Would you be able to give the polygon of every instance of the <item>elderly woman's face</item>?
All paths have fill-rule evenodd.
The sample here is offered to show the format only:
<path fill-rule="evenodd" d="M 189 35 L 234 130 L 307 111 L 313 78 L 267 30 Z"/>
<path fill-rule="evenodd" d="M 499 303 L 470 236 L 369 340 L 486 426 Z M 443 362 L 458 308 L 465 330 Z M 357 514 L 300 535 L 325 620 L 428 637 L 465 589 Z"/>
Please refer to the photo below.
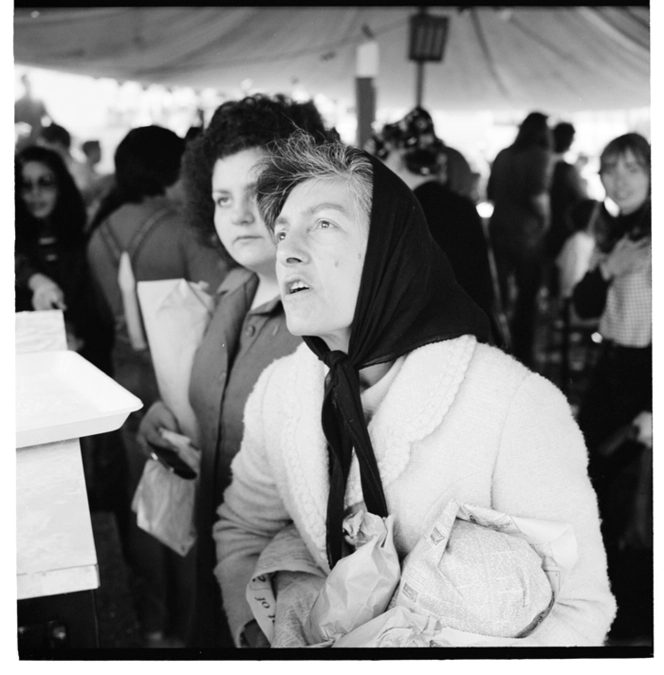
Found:
<path fill-rule="evenodd" d="M 356 206 L 347 186 L 340 182 L 310 180 L 297 186 L 290 194 L 275 224 L 274 232 L 277 243 L 277 273 L 289 331 L 296 335 L 318 336 L 325 340 L 330 349 L 348 351 L 351 324 L 354 316 L 368 239 L 368 223 Z"/>
<path fill-rule="evenodd" d="M 274 277 L 275 248 L 270 234 L 258 212 L 255 197 L 256 171 L 255 164 L 265 153 L 259 149 L 248 149 L 216 161 L 212 176 L 212 198 L 215 204 L 214 219 L 215 229 L 224 247 L 234 260 L 246 268 L 256 273 Z"/>
<path fill-rule="evenodd" d="M 53 212 L 57 204 L 58 195 L 57 188 L 57 180 L 55 174 L 47 165 L 37 161 L 29 161 L 22 167 L 21 176 L 21 196 L 29 213 L 38 220 L 46 220 Z"/>

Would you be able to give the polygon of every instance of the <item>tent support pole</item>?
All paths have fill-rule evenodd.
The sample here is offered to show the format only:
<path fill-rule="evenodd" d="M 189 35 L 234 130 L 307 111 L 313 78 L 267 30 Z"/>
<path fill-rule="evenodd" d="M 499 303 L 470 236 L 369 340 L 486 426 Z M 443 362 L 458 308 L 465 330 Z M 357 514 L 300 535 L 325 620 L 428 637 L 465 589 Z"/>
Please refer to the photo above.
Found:
<path fill-rule="evenodd" d="M 417 70 L 416 93 L 416 106 L 421 108 L 423 96 L 424 82 L 424 61 L 417 61 Z"/>

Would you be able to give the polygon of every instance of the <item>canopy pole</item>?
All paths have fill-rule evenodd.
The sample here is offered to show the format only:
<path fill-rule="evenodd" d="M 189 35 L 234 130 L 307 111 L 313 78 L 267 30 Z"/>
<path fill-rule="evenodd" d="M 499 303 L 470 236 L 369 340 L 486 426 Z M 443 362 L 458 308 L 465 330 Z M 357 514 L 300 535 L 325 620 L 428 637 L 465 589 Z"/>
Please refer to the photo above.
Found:
<path fill-rule="evenodd" d="M 357 124 L 356 141 L 357 147 L 363 148 L 372 135 L 376 109 L 376 102 L 375 79 L 378 73 L 378 63 L 379 53 L 377 40 L 372 39 L 357 46 L 356 55 L 356 106 Z"/>
<path fill-rule="evenodd" d="M 424 61 L 417 61 L 417 68 L 416 91 L 416 106 L 421 108 L 422 104 L 424 85 L 424 70 L 425 66 Z"/>

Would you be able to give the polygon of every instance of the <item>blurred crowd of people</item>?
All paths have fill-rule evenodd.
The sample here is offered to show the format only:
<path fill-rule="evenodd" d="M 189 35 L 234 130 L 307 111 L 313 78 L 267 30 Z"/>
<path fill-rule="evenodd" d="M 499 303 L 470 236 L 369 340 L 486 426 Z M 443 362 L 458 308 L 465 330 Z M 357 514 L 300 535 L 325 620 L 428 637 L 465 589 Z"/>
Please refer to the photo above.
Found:
<path fill-rule="evenodd" d="M 215 574 L 217 556 L 212 531 L 244 432 L 244 406 L 262 371 L 275 359 L 293 352 L 303 341 L 288 331 L 276 277 L 274 241 L 255 210 L 256 161 L 268 156 L 274 144 L 300 127 L 321 141 L 338 139 L 311 103 L 298 103 L 282 96 L 253 96 L 220 105 L 206 128 L 192 128 L 186 139 L 156 125 L 131 129 L 115 150 L 113 175 L 99 175 L 100 144 L 92 139 L 81 144 L 85 163 L 72 158 L 70 132 L 54 122 L 42 125 L 46 110 L 16 110 L 34 126 L 15 153 L 15 273 L 16 311 L 63 310 L 69 345 L 141 399 L 144 409 L 132 414 L 120 432 L 83 439 L 84 459 L 90 466 L 92 507 L 114 510 L 120 530 L 124 555 L 133 575 L 136 608 L 147 646 L 233 647 Z M 536 334 L 543 297 L 569 332 L 575 324 L 590 325 L 601 337 L 600 352 L 577 416 L 588 450 L 590 476 L 598 498 L 612 589 L 619 607 L 611 636 L 652 638 L 652 302 L 650 144 L 636 132 L 609 141 L 600 156 L 600 175 L 609 204 L 590 199 L 577 167 L 568 158 L 576 130 L 563 120 L 551 128 L 546 115 L 535 111 L 525 117 L 512 144 L 499 152 L 491 166 L 486 197 L 494 206 L 489 219 L 478 215 L 479 182 L 461 153 L 438 138 L 429 112 L 418 106 L 402 119 L 377 131 L 364 149 L 379 159 L 413 191 L 435 243 L 443 250 L 462 290 L 489 318 L 493 343 L 535 371 L 538 367 Z M 198 540 L 191 553 L 181 557 L 138 527 L 130 505 L 153 445 L 170 448 L 161 430 L 180 431 L 178 422 L 160 396 L 150 352 L 141 325 L 127 312 L 127 268 L 129 264 L 129 282 L 179 278 L 205 283 L 215 302 L 211 321 L 194 359 L 188 396 L 201 428 L 201 459 L 195 518 Z"/>

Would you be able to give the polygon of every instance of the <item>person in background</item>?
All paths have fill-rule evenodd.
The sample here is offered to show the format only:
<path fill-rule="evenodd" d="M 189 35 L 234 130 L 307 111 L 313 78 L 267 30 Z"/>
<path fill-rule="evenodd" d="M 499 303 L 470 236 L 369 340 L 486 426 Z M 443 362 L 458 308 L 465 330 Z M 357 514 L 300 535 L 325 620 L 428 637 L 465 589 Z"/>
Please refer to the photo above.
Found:
<path fill-rule="evenodd" d="M 110 372 L 110 347 L 112 343 L 112 331 L 108 318 L 102 311 L 92 287 L 85 252 L 87 239 L 85 234 L 86 214 L 82 198 L 60 155 L 46 148 L 30 145 L 15 156 L 15 310 L 20 311 L 63 309 L 69 341 L 84 357 L 106 372 Z"/>
<path fill-rule="evenodd" d="M 550 267 L 549 288 L 551 297 L 556 297 L 560 294 L 557 271 L 554 262 L 560 252 L 565 241 L 573 233 L 569 228 L 569 213 L 572 208 L 587 197 L 585 186 L 575 165 L 566 161 L 565 156 L 570 149 L 574 140 L 575 132 L 574 126 L 567 122 L 560 122 L 552 129 L 553 147 L 553 169 L 550 190 L 550 200 L 551 216 L 550 225 L 546 237 L 546 253 Z"/>
<path fill-rule="evenodd" d="M 628 133 L 610 141 L 600 155 L 600 176 L 608 198 L 618 206 L 619 212 L 613 227 L 612 237 L 596 250 L 587 273 L 574 289 L 573 306 L 581 318 L 599 317 L 599 332 L 602 336 L 601 351 L 579 412 L 579 423 L 588 444 L 590 474 L 598 494 L 611 580 L 618 600 L 619 611 L 612 638 L 638 637 L 652 639 L 652 484 L 640 480 L 652 470 L 652 277 L 650 144 L 641 134 Z M 634 513 L 635 501 L 642 506 Z"/>
<path fill-rule="evenodd" d="M 555 262 L 559 276 L 558 289 L 560 297 L 565 302 L 570 301 L 575 287 L 588 271 L 595 248 L 604 241 L 608 233 L 608 223 L 612 220 L 604 204 L 593 199 L 584 199 L 572 207 L 569 211 L 566 218 L 567 224 L 566 228 L 570 233 L 564 242 Z"/>
<path fill-rule="evenodd" d="M 169 130 L 155 125 L 132 129 L 119 144 L 115 153 L 115 186 L 102 202 L 92 222 L 87 254 L 93 277 L 113 319 L 115 338 L 112 359 L 114 379 L 143 401 L 144 409 L 130 414 L 121 431 L 129 476 L 126 487 L 126 503 L 129 507 L 143 471 L 146 458 L 140 450 L 136 436 L 141 419 L 145 412 L 159 397 L 151 356 L 140 326 L 133 325 L 125 309 L 125 300 L 119 282 L 120 260 L 124 251 L 128 254 L 135 281 L 182 278 L 195 282 L 206 282 L 210 290 L 218 288 L 229 266 L 215 251 L 201 245 L 188 227 L 177 202 L 181 197 L 180 170 L 185 141 Z M 170 638 L 183 639 L 186 607 L 189 602 L 190 560 L 182 558 L 139 528 L 132 517 L 127 526 L 125 548 L 129 563 L 136 576 L 138 612 L 147 645 L 161 645 Z"/>
<path fill-rule="evenodd" d="M 472 201 L 449 189 L 446 178 L 447 174 L 446 156 L 438 151 L 438 145 L 434 142 L 428 146 L 418 136 L 418 128 L 414 124 L 411 131 L 404 133 L 397 125 L 387 125 L 378 139 L 375 154 L 412 189 L 423 210 L 433 238 L 448 258 L 457 281 L 491 320 L 494 338 L 500 342 L 500 332 L 494 317 L 493 287 L 486 242 L 480 217 Z"/>
<path fill-rule="evenodd" d="M 187 145 L 196 138 L 201 135 L 204 131 L 203 126 L 197 125 L 190 126 L 185 135 L 185 144 Z"/>
<path fill-rule="evenodd" d="M 500 151 L 493 162 L 487 187 L 487 197 L 494 205 L 489 227 L 502 298 L 502 304 L 509 318 L 513 354 L 526 365 L 532 368 L 535 364 L 534 345 L 538 296 L 543 279 L 543 268 L 545 257 L 545 239 L 550 220 L 551 137 L 546 115 L 534 111 L 524 119 L 512 145 Z M 516 289 L 516 297 L 513 302 L 511 289 L 512 281 Z"/>
<path fill-rule="evenodd" d="M 196 562 L 194 604 L 187 640 L 188 647 L 233 647 L 223 614 L 219 586 L 213 573 L 216 561 L 212 528 L 223 493 L 230 481 L 230 463 L 237 452 L 242 438 L 244 405 L 262 370 L 272 361 L 293 351 L 302 340 L 288 332 L 276 280 L 274 243 L 257 210 L 255 200 L 256 162 L 267 154 L 276 140 L 286 137 L 299 127 L 322 139 L 326 133 L 323 122 L 313 103 L 296 103 L 283 96 L 270 97 L 258 95 L 224 103 L 217 109 L 204 133 L 189 143 L 183 162 L 183 178 L 189 223 L 215 254 L 226 259 L 232 268 L 216 292 L 214 314 L 195 357 L 190 380 L 189 399 L 201 428 L 201 455 L 195 521 L 198 537 L 195 549 Z M 158 432 L 162 429 L 180 432 L 176 418 L 161 400 L 150 407 L 140 426 L 140 441 L 170 447 Z"/>
<path fill-rule="evenodd" d="M 37 144 L 51 149 L 60 154 L 68 170 L 71 174 L 79 190 L 83 193 L 88 187 L 88 171 L 86 165 L 73 157 L 71 153 L 71 136 L 68 130 L 54 122 L 49 125 L 42 127 Z"/>
<path fill-rule="evenodd" d="M 245 591 L 260 553 L 281 529 L 294 524 L 315 563 L 326 575 L 344 556 L 343 519 L 362 508 L 381 517 L 394 516 L 394 543 L 401 561 L 415 547 L 428 514 L 451 498 L 510 514 L 571 524 L 577 539 L 578 560 L 546 618 L 526 637 L 514 639 L 514 645 L 602 645 L 616 610 L 610 591 L 595 496 L 587 475 L 585 446 L 566 399 L 552 383 L 488 344 L 489 320 L 455 281 L 449 263 L 429 234 L 426 220 L 413 192 L 378 159 L 356 148 L 335 144 L 313 145 L 304 135 L 282 143 L 265 161 L 256 187 L 259 209 L 277 242 L 277 276 L 289 330 L 303 337 L 304 345 L 264 370 L 246 403 L 243 443 L 231 466 L 233 481 L 225 493 L 214 530 L 219 563 L 216 570 L 233 636 L 238 645 L 258 646 L 267 642 L 252 614 Z M 301 598 L 304 617 L 316 594 Z"/>
<path fill-rule="evenodd" d="M 85 163 L 87 174 L 85 181 L 86 187 L 82 193 L 86 204 L 88 215 L 88 221 L 92 222 L 97 209 L 103 199 L 110 191 L 113 187 L 114 183 L 114 178 L 112 174 L 100 174 L 97 170 L 97 166 L 101 160 L 102 156 L 101 146 L 99 140 L 88 140 L 81 144 L 81 149 L 86 158 Z"/>
<path fill-rule="evenodd" d="M 45 122 L 51 122 L 50 116 L 44 102 L 33 95 L 32 85 L 28 73 L 23 73 L 20 79 L 24 89 L 24 94 L 14 102 L 14 115 L 15 125 L 25 127 L 25 132 L 21 136 L 15 151 L 19 151 L 37 142 Z"/>
<path fill-rule="evenodd" d="M 439 178 L 450 191 L 475 201 L 476 196 L 476 181 L 470 166 L 462 153 L 446 144 L 436 135 L 433 120 L 429 112 L 420 106 L 416 106 L 401 120 L 393 124 L 386 125 L 386 129 L 404 139 L 405 147 L 411 150 L 418 149 L 433 151 L 438 154 L 438 163 L 446 167 L 445 175 Z M 374 153 L 371 138 L 365 150 Z"/>

